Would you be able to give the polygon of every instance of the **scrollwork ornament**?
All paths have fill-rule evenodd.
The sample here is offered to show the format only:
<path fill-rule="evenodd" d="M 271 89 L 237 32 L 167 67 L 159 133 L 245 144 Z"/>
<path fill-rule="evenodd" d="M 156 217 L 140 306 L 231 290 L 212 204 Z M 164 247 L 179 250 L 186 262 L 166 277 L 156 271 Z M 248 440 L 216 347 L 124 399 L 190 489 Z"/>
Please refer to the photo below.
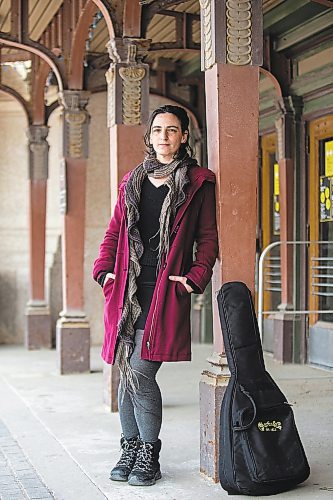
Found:
<path fill-rule="evenodd" d="M 114 126 L 115 122 L 115 71 L 114 64 L 111 64 L 109 70 L 105 73 L 107 84 L 107 117 L 108 127 Z"/>
<path fill-rule="evenodd" d="M 146 73 L 145 68 L 138 66 L 119 67 L 119 74 L 122 80 L 122 122 L 126 125 L 137 125 L 141 124 L 141 83 Z"/>
<path fill-rule="evenodd" d="M 212 67 L 214 63 L 213 45 L 212 28 L 212 0 L 200 0 L 200 4 L 202 13 L 203 25 L 204 50 L 204 66 L 206 70 Z"/>
<path fill-rule="evenodd" d="M 84 138 L 84 133 L 83 126 L 87 119 L 87 115 L 86 111 L 83 110 L 79 111 L 67 111 L 65 114 L 65 119 L 67 126 L 67 137 L 68 153 L 69 157 L 74 158 L 80 158 L 84 156 L 83 150 Z"/>
<path fill-rule="evenodd" d="M 227 62 L 236 65 L 247 65 L 252 63 L 252 19 L 251 2 L 248 0 L 227 0 L 226 3 L 227 39 Z"/>

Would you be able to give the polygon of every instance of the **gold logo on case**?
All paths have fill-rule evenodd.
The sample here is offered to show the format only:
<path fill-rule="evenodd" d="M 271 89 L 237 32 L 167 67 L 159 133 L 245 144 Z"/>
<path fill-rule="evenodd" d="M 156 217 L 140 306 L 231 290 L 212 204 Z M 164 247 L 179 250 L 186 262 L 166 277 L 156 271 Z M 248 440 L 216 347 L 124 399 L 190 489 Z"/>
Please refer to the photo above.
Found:
<path fill-rule="evenodd" d="M 273 421 L 260 422 L 259 421 L 257 425 L 259 430 L 262 432 L 272 432 L 281 431 L 282 429 L 282 422 L 273 420 Z"/>

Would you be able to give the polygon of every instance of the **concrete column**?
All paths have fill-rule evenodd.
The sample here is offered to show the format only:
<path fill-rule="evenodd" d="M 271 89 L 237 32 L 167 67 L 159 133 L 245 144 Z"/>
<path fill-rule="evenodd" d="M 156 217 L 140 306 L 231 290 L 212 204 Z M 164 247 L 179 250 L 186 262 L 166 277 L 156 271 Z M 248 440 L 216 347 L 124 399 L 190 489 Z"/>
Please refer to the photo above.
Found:
<path fill-rule="evenodd" d="M 214 352 L 208 360 L 209 366 L 203 371 L 200 386 L 200 415 L 201 419 L 200 468 L 202 472 L 217 482 L 219 478 L 219 454 L 224 452 L 219 449 L 220 415 L 221 404 L 229 377 L 216 301 L 216 293 L 224 282 L 237 280 L 242 281 L 254 292 L 257 212 L 258 117 L 259 113 L 259 67 L 262 56 L 262 10 L 260 2 L 227 3 L 214 0 L 209 2 L 201 0 L 202 54 L 202 68 L 205 72 L 208 160 L 208 166 L 216 173 L 217 219 L 219 238 L 219 258 L 215 267 L 212 281 Z"/>
<path fill-rule="evenodd" d="M 30 276 L 29 299 L 26 307 L 25 346 L 29 349 L 36 349 L 44 347 L 51 348 L 51 320 L 49 307 L 45 298 L 45 247 L 46 201 L 48 170 L 48 156 L 49 146 L 46 138 L 48 134 L 48 127 L 39 125 L 30 125 L 27 131 L 29 142 L 29 199 L 30 203 L 29 210 L 29 217 L 30 261 Z"/>
<path fill-rule="evenodd" d="M 88 133 L 89 117 L 86 107 L 88 103 L 89 93 L 84 91 L 65 90 L 62 97 L 63 110 L 63 159 L 61 165 L 61 211 L 63 215 L 62 257 L 63 267 L 63 309 L 57 324 L 57 339 L 58 365 L 61 374 L 79 372 L 85 372 L 90 370 L 90 327 L 84 311 L 84 248 L 85 214 L 86 169 L 88 153 Z"/>
<path fill-rule="evenodd" d="M 134 38 L 116 38 L 109 41 L 108 46 L 111 63 L 106 75 L 108 94 L 108 125 L 110 132 L 110 170 L 111 214 L 117 200 L 119 184 L 126 173 L 137 165 L 143 160 L 145 148 L 143 137 L 149 111 L 149 65 L 142 62 L 148 50 L 150 42 L 149 40 Z M 105 386 L 103 394 L 105 403 L 110 407 L 112 412 L 118 411 L 117 395 L 119 382 L 119 371 L 117 367 L 104 364 L 104 373 Z"/>
<path fill-rule="evenodd" d="M 295 96 L 289 96 L 278 99 L 276 103 L 278 114 L 275 124 L 277 133 L 277 157 L 279 165 L 280 195 L 280 238 L 281 242 L 294 241 L 294 210 L 295 168 L 295 149 L 296 145 L 295 128 L 295 123 L 299 121 L 299 99 Z M 284 362 L 292 362 L 293 356 L 293 331 L 295 318 L 290 314 L 285 312 L 294 308 L 294 256 L 296 251 L 299 254 L 300 249 L 295 250 L 294 246 L 281 243 L 281 303 L 278 308 L 280 312 L 275 315 L 274 320 L 274 357 L 277 361 Z"/>

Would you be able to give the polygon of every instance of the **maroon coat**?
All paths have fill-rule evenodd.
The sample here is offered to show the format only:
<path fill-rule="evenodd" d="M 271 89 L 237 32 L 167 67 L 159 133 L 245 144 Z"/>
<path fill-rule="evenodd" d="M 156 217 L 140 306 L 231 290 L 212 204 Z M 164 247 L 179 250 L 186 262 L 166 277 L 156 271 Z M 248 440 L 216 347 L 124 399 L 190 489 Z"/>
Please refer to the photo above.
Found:
<path fill-rule="evenodd" d="M 190 315 L 191 297 L 182 283 L 169 280 L 168 276 L 172 275 L 187 276 L 202 293 L 212 277 L 212 268 L 216 260 L 218 249 L 215 209 L 215 176 L 210 170 L 197 166 L 191 166 L 188 171 L 190 182 L 186 187 L 186 198 L 184 203 L 178 210 L 171 230 L 169 252 L 160 269 L 145 327 L 141 355 L 142 359 L 157 361 L 186 361 L 191 359 Z M 113 364 L 117 334 L 117 326 L 121 317 L 125 288 L 128 274 L 129 250 L 124 193 L 126 182 L 130 174 L 127 174 L 122 181 L 116 206 L 112 217 L 99 251 L 99 256 L 94 262 L 93 276 L 95 281 L 102 270 L 115 273 L 115 280 L 109 279 L 103 289 L 105 297 L 104 317 L 105 331 L 102 356 L 107 363 Z M 193 262 L 193 247 L 196 241 L 196 254 Z"/>

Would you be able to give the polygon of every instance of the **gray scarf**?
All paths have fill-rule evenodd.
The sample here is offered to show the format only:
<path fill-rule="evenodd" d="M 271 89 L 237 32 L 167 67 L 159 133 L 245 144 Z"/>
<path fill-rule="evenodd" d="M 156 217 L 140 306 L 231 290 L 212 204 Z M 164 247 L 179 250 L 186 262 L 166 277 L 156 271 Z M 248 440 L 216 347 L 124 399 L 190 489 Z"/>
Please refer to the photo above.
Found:
<path fill-rule="evenodd" d="M 158 268 L 160 267 L 162 258 L 168 254 L 169 248 L 169 231 L 177 210 L 186 199 L 185 187 L 189 182 L 187 171 L 188 167 L 197 162 L 186 154 L 181 157 L 176 157 L 170 164 L 162 164 L 153 156 L 147 156 L 142 164 L 138 165 L 133 171 L 127 182 L 125 189 L 125 201 L 127 217 L 129 244 L 129 269 L 123 304 L 122 315 L 118 325 L 118 340 L 116 358 L 119 367 L 123 389 L 135 392 L 138 382 L 135 372 L 130 367 L 129 360 L 134 349 L 134 342 L 135 332 L 134 325 L 141 313 L 141 309 L 136 294 L 137 288 L 136 281 L 141 272 L 140 259 L 143 253 L 144 249 L 137 225 L 139 218 L 139 207 L 142 184 L 147 175 L 158 179 L 169 176 L 165 183 L 169 189 L 162 206 L 159 222 L 160 222 L 158 256 Z"/>

